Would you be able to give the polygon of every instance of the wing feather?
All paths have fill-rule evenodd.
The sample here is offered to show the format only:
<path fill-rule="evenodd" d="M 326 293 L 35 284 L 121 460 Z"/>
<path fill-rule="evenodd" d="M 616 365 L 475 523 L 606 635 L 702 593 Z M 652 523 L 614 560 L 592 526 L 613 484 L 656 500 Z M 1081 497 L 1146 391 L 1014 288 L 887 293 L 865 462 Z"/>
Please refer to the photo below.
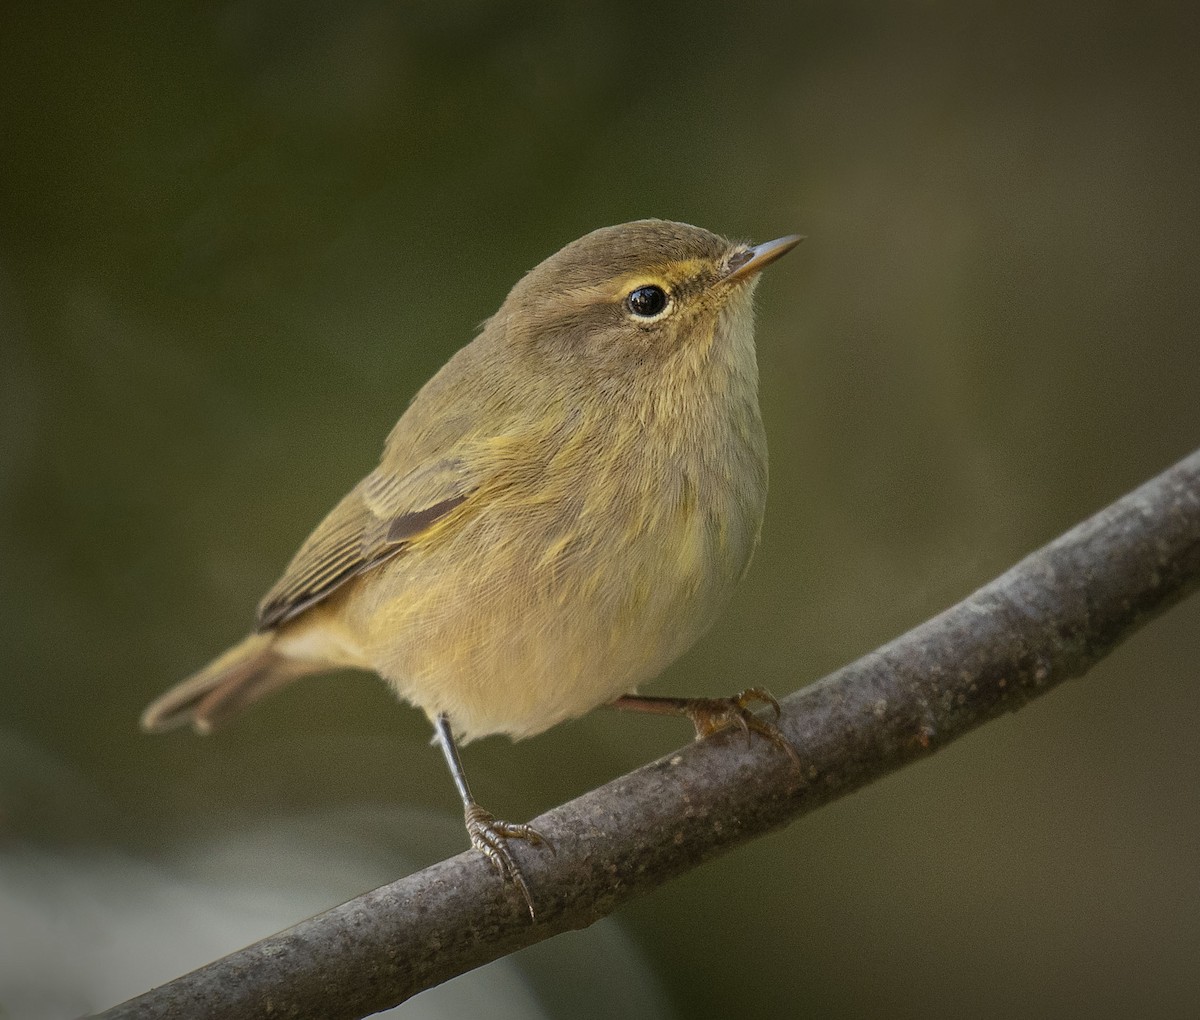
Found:
<path fill-rule="evenodd" d="M 277 627 L 319 602 L 353 578 L 391 559 L 465 502 L 476 486 L 459 460 L 451 459 L 426 466 L 399 478 L 387 477 L 381 467 L 357 485 L 314 530 L 258 607 L 258 630 L 263 631 Z"/>
<path fill-rule="evenodd" d="M 520 404 L 510 399 L 510 389 L 498 386 L 493 366 L 495 348 L 503 339 L 503 324 L 488 328 L 472 343 L 461 349 L 416 396 L 387 439 L 379 467 L 359 483 L 311 534 L 258 608 L 259 630 L 277 627 L 329 596 L 350 580 L 400 554 L 451 515 L 484 499 L 494 480 L 509 471 L 521 460 L 513 451 L 541 448 L 542 435 L 527 436 L 529 420 L 555 422 L 555 418 L 531 416 L 529 393 Z M 475 427 L 480 419 L 492 422 L 491 434 L 480 434 Z"/>

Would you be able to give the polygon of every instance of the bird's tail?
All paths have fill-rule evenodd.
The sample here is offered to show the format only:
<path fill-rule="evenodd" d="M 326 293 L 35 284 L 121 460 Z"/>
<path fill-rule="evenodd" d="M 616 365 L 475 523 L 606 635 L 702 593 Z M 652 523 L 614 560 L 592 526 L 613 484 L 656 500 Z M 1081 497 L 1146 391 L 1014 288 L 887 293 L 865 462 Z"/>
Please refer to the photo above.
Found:
<path fill-rule="evenodd" d="M 275 632 L 269 631 L 250 635 L 198 672 L 163 694 L 146 708 L 141 718 L 141 725 L 146 731 L 159 732 L 189 723 L 198 733 L 208 733 L 259 699 L 313 670 L 311 665 L 288 658 L 273 649 Z"/>

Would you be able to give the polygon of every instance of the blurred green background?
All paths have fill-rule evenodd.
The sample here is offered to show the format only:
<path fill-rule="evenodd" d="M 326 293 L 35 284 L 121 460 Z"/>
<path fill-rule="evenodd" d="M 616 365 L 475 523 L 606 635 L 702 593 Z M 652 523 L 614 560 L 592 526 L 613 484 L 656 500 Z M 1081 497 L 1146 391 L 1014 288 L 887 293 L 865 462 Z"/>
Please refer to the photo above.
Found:
<path fill-rule="evenodd" d="M 66 1016 L 105 1005 L 466 845 L 455 794 L 423 720 L 368 676 L 345 674 L 299 684 L 211 739 L 137 732 L 142 705 L 249 629 L 254 604 L 316 521 L 369 468 L 408 397 L 474 331 L 524 270 L 589 228 L 655 214 L 758 240 L 797 230 L 810 238 L 761 285 L 759 347 L 773 486 L 760 556 L 729 613 L 652 691 L 715 694 L 762 682 L 781 693 L 814 679 L 944 608 L 1030 551 L 1200 444 L 1200 14 L 1188 3 L 462 4 L 238 0 L 206 4 L 10 5 L 0 17 L 0 598 L 0 1016 Z M 747 1016 L 1195 1016 L 1200 1009 L 1200 850 L 1197 652 L 1200 598 L 1143 630 L 1092 674 L 920 764 L 668 886 L 591 931 L 564 937 L 414 1001 L 413 1013 L 518 1015 Z M 687 725 L 599 712 L 516 746 L 498 738 L 470 746 L 465 762 L 481 801 L 514 821 L 529 817 L 685 742 Z"/>

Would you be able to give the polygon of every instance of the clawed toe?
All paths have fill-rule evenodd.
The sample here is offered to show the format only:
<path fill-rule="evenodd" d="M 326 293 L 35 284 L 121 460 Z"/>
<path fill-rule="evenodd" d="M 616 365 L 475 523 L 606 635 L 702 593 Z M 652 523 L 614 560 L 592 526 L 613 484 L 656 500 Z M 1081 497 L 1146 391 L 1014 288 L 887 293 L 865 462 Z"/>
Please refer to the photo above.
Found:
<path fill-rule="evenodd" d="M 469 804 L 465 812 L 466 827 L 473 847 L 483 853 L 504 880 L 511 882 L 516 886 L 525 901 L 532 919 L 537 920 L 529 887 L 518 863 L 507 844 L 510 839 L 524 840 L 534 846 L 544 846 L 555 854 L 555 848 L 542 834 L 529 825 L 512 823 L 496 819 L 490 812 L 476 804 Z"/>
<path fill-rule="evenodd" d="M 754 686 L 728 698 L 691 700 L 685 711 L 695 727 L 697 739 L 701 739 L 736 725 L 746 735 L 747 743 L 751 742 L 753 733 L 758 733 L 788 755 L 797 770 L 801 768 L 799 755 L 778 726 L 761 719 L 752 712 L 750 706 L 756 703 L 769 705 L 777 720 L 781 714 L 781 707 L 777 699 L 764 688 Z"/>

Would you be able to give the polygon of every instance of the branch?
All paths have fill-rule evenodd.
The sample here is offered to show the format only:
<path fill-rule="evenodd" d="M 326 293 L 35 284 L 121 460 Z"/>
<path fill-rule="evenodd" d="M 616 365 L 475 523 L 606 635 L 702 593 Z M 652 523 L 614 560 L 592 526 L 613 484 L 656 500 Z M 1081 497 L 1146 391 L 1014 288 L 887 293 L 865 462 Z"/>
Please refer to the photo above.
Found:
<path fill-rule="evenodd" d="M 767 741 L 724 737 L 706 740 L 638 769 L 534 820 L 558 848 L 555 857 L 518 847 L 539 915 L 533 925 L 520 895 L 503 886 L 482 856 L 470 851 L 364 895 L 100 1014 L 103 1018 L 357 1018 L 386 1008 L 447 979 L 568 929 L 584 928 L 641 893 L 940 748 L 988 720 L 1021 707 L 1063 681 L 1083 674 L 1132 632 L 1200 585 L 1200 450 L 1064 535 L 960 603 L 871 654 L 785 699 L 781 727 L 802 754 L 802 774 Z"/>

